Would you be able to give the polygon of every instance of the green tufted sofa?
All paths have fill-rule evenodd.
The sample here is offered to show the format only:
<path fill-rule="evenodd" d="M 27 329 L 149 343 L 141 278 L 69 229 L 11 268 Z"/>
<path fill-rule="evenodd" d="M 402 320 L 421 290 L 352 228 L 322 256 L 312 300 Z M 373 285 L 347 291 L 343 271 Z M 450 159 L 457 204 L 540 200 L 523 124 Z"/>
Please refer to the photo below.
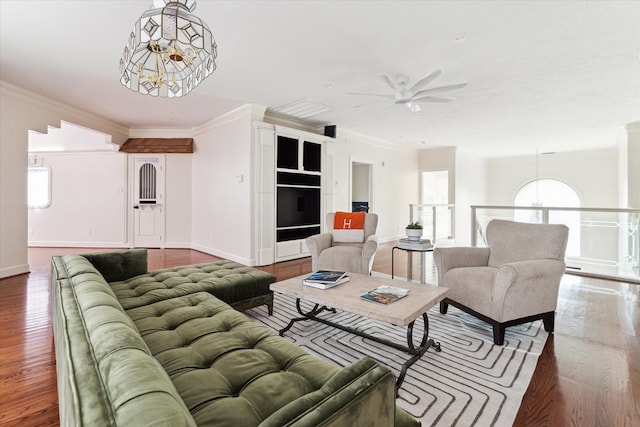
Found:
<path fill-rule="evenodd" d="M 418 422 L 395 405 L 395 381 L 393 373 L 367 357 L 343 369 L 312 355 L 236 310 L 269 302 L 263 291 L 263 281 L 272 282 L 276 278 L 261 271 L 229 262 L 213 263 L 147 272 L 146 250 L 128 250 L 93 254 L 52 257 L 52 309 L 57 369 L 61 426 L 214 426 L 218 427 L 279 426 L 420 426 Z"/>

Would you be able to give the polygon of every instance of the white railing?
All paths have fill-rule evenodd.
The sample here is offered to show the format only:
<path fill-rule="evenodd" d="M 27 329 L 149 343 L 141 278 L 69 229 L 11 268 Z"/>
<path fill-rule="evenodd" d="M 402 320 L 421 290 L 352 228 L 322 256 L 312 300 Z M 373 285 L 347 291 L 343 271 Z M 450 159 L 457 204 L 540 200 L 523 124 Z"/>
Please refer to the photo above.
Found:
<path fill-rule="evenodd" d="M 546 207 L 490 206 L 471 206 L 472 246 L 486 246 L 484 235 L 486 225 L 491 219 L 498 218 L 533 223 L 561 223 L 569 226 L 569 239 L 566 253 L 567 273 L 640 283 L 640 209 L 592 208 Z"/>
<path fill-rule="evenodd" d="M 454 205 L 450 204 L 410 204 L 410 222 L 419 221 L 423 226 L 423 237 L 429 239 L 434 243 L 454 239 L 455 235 L 455 216 Z"/>

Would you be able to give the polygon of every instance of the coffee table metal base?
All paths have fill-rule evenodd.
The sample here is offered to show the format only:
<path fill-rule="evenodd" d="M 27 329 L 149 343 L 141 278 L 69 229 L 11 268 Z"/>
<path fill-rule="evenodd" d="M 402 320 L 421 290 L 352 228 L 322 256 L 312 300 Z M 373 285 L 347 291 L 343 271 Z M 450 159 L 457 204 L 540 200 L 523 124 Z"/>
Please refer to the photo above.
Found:
<path fill-rule="evenodd" d="M 325 311 L 336 312 L 336 310 L 316 303 L 313 308 L 307 312 L 303 312 L 300 302 L 300 298 L 296 298 L 296 310 L 303 316 L 291 319 L 287 326 L 279 331 L 279 335 L 283 336 L 296 322 L 308 320 L 313 320 L 359 336 L 373 341 L 400 350 L 412 356 L 403 364 L 396 382 L 396 395 L 404 380 L 408 369 L 432 346 L 437 352 L 441 351 L 440 343 L 428 337 L 429 327 L 428 318 L 426 312 L 422 314 L 424 327 L 420 343 L 416 348 L 413 338 L 414 320 L 407 327 L 407 346 L 379 337 L 375 336 L 351 327 L 342 325 L 323 318 L 317 317 L 317 315 Z"/>

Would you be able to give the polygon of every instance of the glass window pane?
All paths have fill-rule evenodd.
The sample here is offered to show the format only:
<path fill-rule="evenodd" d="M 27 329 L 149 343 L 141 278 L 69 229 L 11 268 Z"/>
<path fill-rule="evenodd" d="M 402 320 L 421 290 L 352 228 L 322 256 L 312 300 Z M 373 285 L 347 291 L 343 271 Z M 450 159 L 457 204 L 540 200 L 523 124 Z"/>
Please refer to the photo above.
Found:
<path fill-rule="evenodd" d="M 50 168 L 46 167 L 28 167 L 28 208 L 45 208 L 51 206 Z"/>

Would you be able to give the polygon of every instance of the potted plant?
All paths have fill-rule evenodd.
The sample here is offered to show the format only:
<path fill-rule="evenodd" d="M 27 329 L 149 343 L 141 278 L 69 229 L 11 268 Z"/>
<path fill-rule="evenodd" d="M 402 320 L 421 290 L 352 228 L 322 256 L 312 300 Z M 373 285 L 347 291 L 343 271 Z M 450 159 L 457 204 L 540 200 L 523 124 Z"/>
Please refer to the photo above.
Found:
<path fill-rule="evenodd" d="M 410 240 L 414 240 L 418 241 L 421 237 L 423 232 L 423 228 L 422 224 L 418 221 L 414 221 L 416 222 L 409 223 L 406 227 L 405 231 L 407 236 Z"/>

